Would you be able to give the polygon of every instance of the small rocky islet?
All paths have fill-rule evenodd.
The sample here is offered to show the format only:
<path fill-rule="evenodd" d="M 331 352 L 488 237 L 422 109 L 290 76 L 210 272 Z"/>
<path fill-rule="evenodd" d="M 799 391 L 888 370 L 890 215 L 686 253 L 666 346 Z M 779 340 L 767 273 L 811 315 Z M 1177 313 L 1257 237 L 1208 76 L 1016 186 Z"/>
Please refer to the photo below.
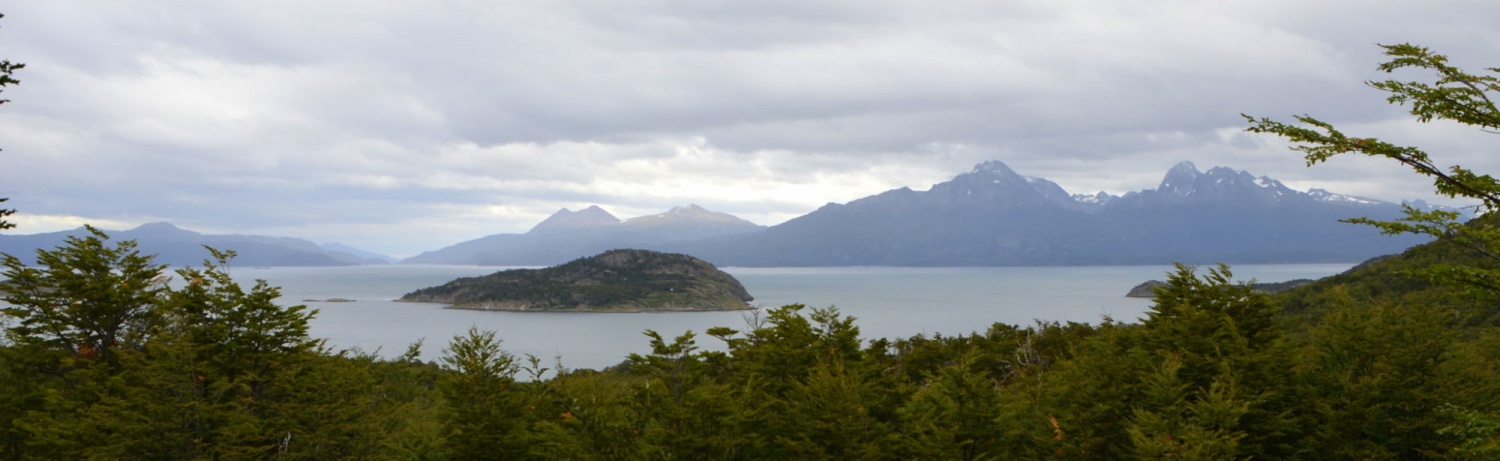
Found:
<path fill-rule="evenodd" d="M 738 280 L 707 262 L 687 255 L 634 249 L 619 249 L 541 269 L 510 269 L 483 276 L 460 278 L 442 285 L 420 289 L 402 296 L 398 301 L 446 303 L 457 309 L 558 312 L 628 312 L 715 311 L 748 309 L 753 298 Z"/>

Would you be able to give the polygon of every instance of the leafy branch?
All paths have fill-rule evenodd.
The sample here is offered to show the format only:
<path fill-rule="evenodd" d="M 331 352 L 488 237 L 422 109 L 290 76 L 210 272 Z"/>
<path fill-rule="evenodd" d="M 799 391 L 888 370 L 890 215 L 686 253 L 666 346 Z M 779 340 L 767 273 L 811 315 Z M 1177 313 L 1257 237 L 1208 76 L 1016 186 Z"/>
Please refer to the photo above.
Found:
<path fill-rule="evenodd" d="M 1250 123 L 1249 132 L 1275 134 L 1293 142 L 1293 150 L 1303 152 L 1309 167 L 1339 155 L 1353 154 L 1392 159 L 1433 180 L 1435 192 L 1448 197 L 1474 199 L 1480 202 L 1475 208 L 1484 216 L 1463 224 L 1460 213 L 1446 210 L 1423 210 L 1405 205 L 1403 217 L 1390 221 L 1361 218 L 1350 219 L 1345 222 L 1375 226 L 1386 234 L 1421 234 L 1447 241 L 1474 251 L 1491 262 L 1500 262 L 1500 234 L 1489 215 L 1500 208 L 1500 179 L 1457 165 L 1441 166 L 1423 149 L 1393 144 L 1376 138 L 1345 135 L 1331 124 L 1308 115 L 1295 116 L 1296 123 L 1292 124 L 1241 114 Z M 1390 80 L 1365 82 L 1369 86 L 1388 93 L 1386 100 L 1390 103 L 1409 107 L 1409 113 L 1422 123 L 1445 120 L 1475 127 L 1484 132 L 1500 134 L 1500 114 L 1492 96 L 1500 91 L 1500 68 L 1486 68 L 1487 74 L 1474 74 L 1449 64 L 1446 56 L 1412 44 L 1381 45 L 1390 60 L 1378 66 L 1379 70 L 1389 73 L 1408 68 L 1431 71 L 1435 76 L 1432 82 Z M 1493 293 L 1500 293 L 1500 272 L 1470 267 L 1449 267 L 1428 271 L 1429 276 L 1462 283 Z"/>

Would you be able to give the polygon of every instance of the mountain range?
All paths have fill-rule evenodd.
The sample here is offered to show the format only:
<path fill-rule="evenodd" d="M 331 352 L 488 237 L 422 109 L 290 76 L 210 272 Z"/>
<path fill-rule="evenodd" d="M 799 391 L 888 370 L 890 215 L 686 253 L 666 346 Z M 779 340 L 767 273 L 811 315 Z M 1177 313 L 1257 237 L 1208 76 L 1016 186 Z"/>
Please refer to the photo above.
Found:
<path fill-rule="evenodd" d="M 990 161 L 922 192 L 904 187 L 843 204 L 829 204 L 810 213 L 757 233 L 682 243 L 667 249 L 682 251 L 722 265 L 773 266 L 884 265 L 923 266 L 1168 264 L 1173 263 L 1269 263 L 1354 261 L 1399 251 L 1425 240 L 1411 236 L 1384 237 L 1373 228 L 1338 222 L 1348 217 L 1394 218 L 1402 215 L 1398 204 L 1322 191 L 1297 192 L 1270 178 L 1219 166 L 1202 172 L 1188 161 L 1170 168 L 1158 187 L 1117 196 L 1105 193 L 1071 194 L 1047 179 L 1020 175 L 999 161 Z"/>
<path fill-rule="evenodd" d="M 723 213 L 710 211 L 696 205 L 673 208 L 665 213 L 621 220 L 596 205 L 575 212 L 565 208 L 555 213 L 524 234 L 495 234 L 406 258 L 402 263 L 526 266 L 558 264 L 612 249 L 628 248 L 643 249 L 663 248 L 682 241 L 693 241 L 763 231 L 766 227 Z"/>
<path fill-rule="evenodd" d="M 1426 240 L 1416 236 L 1383 236 L 1374 228 L 1338 222 L 1353 217 L 1392 219 L 1402 215 L 1400 204 L 1313 189 L 1298 192 L 1271 178 L 1225 167 L 1201 171 L 1189 161 L 1172 166 L 1157 187 L 1113 196 L 1107 193 L 1072 194 L 1048 179 L 1020 175 L 1000 161 L 989 161 L 924 191 L 903 187 L 842 204 L 833 203 L 770 228 L 695 205 L 674 208 L 664 213 L 622 220 L 597 206 L 557 212 L 524 233 L 495 234 L 412 256 L 400 263 L 526 266 L 554 265 L 613 249 L 632 248 L 689 254 L 722 266 L 838 266 L 861 265 L 934 266 L 1063 265 L 1350 262 L 1397 252 Z M 384 263 L 391 258 L 332 243 L 321 246 L 305 240 L 278 237 L 200 234 L 159 222 L 114 235 L 139 240 L 143 251 L 160 254 L 159 262 L 194 265 L 208 256 L 202 245 L 236 250 L 241 265 L 339 265 Z M 82 229 L 60 233 L 0 236 L 0 251 L 18 255 L 59 245 L 66 235 L 80 235 Z"/>
<path fill-rule="evenodd" d="M 337 243 L 319 244 L 304 239 L 251 235 L 218 235 L 204 234 L 179 228 L 169 223 L 161 222 L 142 225 L 134 229 L 108 232 L 113 241 L 136 240 L 140 253 L 156 255 L 155 262 L 175 266 L 200 265 L 212 256 L 203 246 L 236 251 L 233 263 L 240 266 L 336 266 L 382 264 L 394 262 L 390 257 L 360 250 Z M 88 235 L 87 229 L 79 228 L 74 230 L 46 233 L 16 235 L 0 234 L 0 253 L 13 255 L 28 264 L 34 263 L 35 249 L 49 249 L 62 246 L 68 237 L 82 237 Z"/>

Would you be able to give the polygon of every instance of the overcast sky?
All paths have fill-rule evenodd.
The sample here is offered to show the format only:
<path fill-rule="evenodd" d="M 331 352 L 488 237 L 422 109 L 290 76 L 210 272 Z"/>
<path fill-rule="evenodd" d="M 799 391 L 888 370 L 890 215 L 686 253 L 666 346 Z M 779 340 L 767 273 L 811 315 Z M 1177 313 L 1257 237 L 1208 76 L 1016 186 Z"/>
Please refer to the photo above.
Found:
<path fill-rule="evenodd" d="M 1170 166 L 1186 159 L 1201 167 L 1226 166 L 1280 179 L 1288 185 L 1391 200 L 1427 198 L 1432 184 L 1391 163 L 1349 158 L 1310 168 L 1280 141 L 1246 133 L 1240 113 L 1284 119 L 1310 113 L 1351 132 L 1425 147 L 1442 161 L 1500 173 L 1499 137 L 1446 123 L 1418 124 L 1362 81 L 1390 78 L 1374 68 L 1383 59 L 1376 44 L 1409 42 L 1430 46 L 1472 72 L 1500 65 L 1500 1 L 1115 0 L 1081 1 L 621 1 L 21 1 L 6 2 L 0 22 L 0 58 L 26 63 L 0 112 L 0 197 L 10 197 L 18 234 L 62 230 L 88 223 L 111 230 L 162 220 L 199 232 L 281 235 L 345 244 L 402 257 L 490 234 L 524 231 L 556 210 L 598 204 L 623 219 L 692 203 L 771 226 L 831 202 L 844 202 L 902 186 L 923 190 L 987 160 L 1001 160 L 1022 174 L 1049 178 L 1073 193 L 1122 192 L 1155 187 Z M 1428 76 L 1412 71 L 1394 77 L 1421 80 Z"/>

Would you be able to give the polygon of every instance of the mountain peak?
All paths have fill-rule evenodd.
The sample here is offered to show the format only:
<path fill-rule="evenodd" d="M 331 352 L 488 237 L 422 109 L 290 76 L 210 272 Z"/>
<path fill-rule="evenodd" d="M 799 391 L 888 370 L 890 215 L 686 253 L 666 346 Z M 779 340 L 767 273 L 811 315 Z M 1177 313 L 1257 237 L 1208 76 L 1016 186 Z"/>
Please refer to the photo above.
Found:
<path fill-rule="evenodd" d="M 1158 187 L 1158 191 L 1179 195 L 1185 195 L 1192 191 L 1194 183 L 1202 174 L 1192 162 L 1188 161 L 1182 161 L 1173 166 L 1166 174 Z"/>
<path fill-rule="evenodd" d="M 150 231 L 154 232 L 169 231 L 182 231 L 183 229 L 168 222 L 153 222 L 140 225 L 132 230 L 141 231 Z"/>
<path fill-rule="evenodd" d="M 684 206 L 676 206 L 666 212 L 654 215 L 641 216 L 623 221 L 625 225 L 635 228 L 669 226 L 685 226 L 689 227 L 708 226 L 727 226 L 737 228 L 759 228 L 759 226 L 729 214 L 720 212 L 712 211 L 695 204 Z"/>
<path fill-rule="evenodd" d="M 620 223 L 619 219 L 596 205 L 592 205 L 576 212 L 563 208 L 532 228 L 528 233 L 540 233 L 566 231 L 605 226 L 614 225 Z"/>
<path fill-rule="evenodd" d="M 990 160 L 977 164 L 974 168 L 971 173 L 993 173 L 1005 176 L 1019 176 L 1017 173 L 1000 160 Z"/>
<path fill-rule="evenodd" d="M 201 234 L 181 228 L 167 222 L 154 222 L 141 225 L 132 230 L 126 231 L 124 235 L 130 238 L 143 239 L 184 238 L 189 238 L 201 236 Z"/>
<path fill-rule="evenodd" d="M 667 213 L 670 214 L 697 214 L 714 213 L 696 204 L 690 204 L 686 206 L 677 206 L 670 209 Z"/>
<path fill-rule="evenodd" d="M 1198 174 L 1199 170 L 1193 162 L 1189 161 L 1180 161 L 1169 170 L 1169 174 L 1176 172 L 1195 175 Z"/>

